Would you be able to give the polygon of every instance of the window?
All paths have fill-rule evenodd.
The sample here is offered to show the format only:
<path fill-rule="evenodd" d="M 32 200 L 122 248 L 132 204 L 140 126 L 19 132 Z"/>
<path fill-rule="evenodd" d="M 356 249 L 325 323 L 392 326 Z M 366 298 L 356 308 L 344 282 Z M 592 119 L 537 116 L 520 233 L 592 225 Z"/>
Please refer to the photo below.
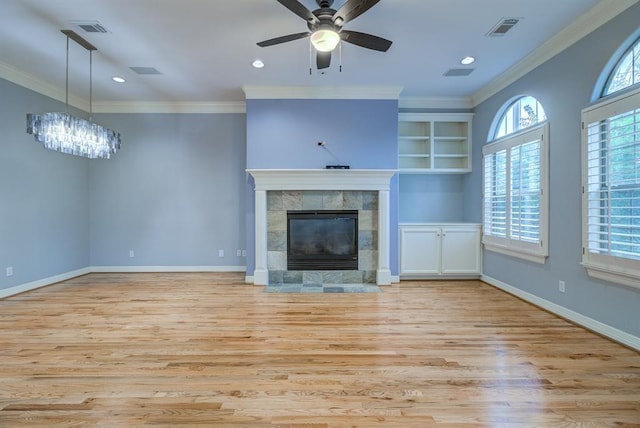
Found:
<path fill-rule="evenodd" d="M 608 79 L 603 92 L 603 96 L 609 95 L 629 87 L 640 83 L 640 38 L 622 56 L 614 68 Z"/>
<path fill-rule="evenodd" d="M 591 276 L 633 286 L 640 287 L 640 88 L 634 91 L 597 104 L 583 111 L 583 263 Z"/>
<path fill-rule="evenodd" d="M 527 96 L 528 97 L 522 97 L 511 103 L 502 115 L 494 134 L 493 139 L 495 140 L 535 125 L 546 120 L 546 116 L 544 110 L 539 102 L 535 98 Z"/>
<path fill-rule="evenodd" d="M 547 157 L 548 133 L 548 126 L 543 108 L 534 97 L 522 97 L 509 105 L 500 118 L 494 134 L 496 139 L 483 147 L 483 243 L 486 249 L 544 264 L 547 253 L 547 181 L 548 161 Z"/>

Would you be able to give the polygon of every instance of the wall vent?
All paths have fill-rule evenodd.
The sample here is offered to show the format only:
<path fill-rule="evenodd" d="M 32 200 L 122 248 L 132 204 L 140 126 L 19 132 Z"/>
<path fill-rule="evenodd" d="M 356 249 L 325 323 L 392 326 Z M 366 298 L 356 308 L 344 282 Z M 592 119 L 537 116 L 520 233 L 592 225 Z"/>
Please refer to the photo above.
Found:
<path fill-rule="evenodd" d="M 158 75 L 163 74 L 155 68 L 153 67 L 128 67 L 137 74 L 142 75 Z"/>
<path fill-rule="evenodd" d="M 476 69 L 472 68 L 453 68 L 455 69 L 450 69 L 443 74 L 443 76 L 450 77 L 461 77 L 468 76 Z"/>
<path fill-rule="evenodd" d="M 502 18 L 487 34 L 488 36 L 493 37 L 501 37 L 505 35 L 509 31 L 522 19 L 520 18 Z"/>
<path fill-rule="evenodd" d="M 97 21 L 70 21 L 74 26 L 86 33 L 109 33 L 111 32 L 105 28 L 102 24 Z"/>

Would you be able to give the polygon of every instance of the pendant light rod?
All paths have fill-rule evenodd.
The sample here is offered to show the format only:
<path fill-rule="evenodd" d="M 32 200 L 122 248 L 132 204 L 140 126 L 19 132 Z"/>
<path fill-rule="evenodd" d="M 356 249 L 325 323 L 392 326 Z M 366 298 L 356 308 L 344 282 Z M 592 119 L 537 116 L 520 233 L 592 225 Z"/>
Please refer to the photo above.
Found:
<path fill-rule="evenodd" d="M 67 36 L 66 41 L 66 62 L 65 83 L 65 111 L 69 112 L 68 111 L 68 104 L 69 82 L 69 36 Z"/>
<path fill-rule="evenodd" d="M 90 63 L 89 78 L 90 87 L 89 90 L 89 118 L 91 121 L 92 117 L 92 55 L 93 51 L 91 49 L 89 52 L 89 65 Z"/>

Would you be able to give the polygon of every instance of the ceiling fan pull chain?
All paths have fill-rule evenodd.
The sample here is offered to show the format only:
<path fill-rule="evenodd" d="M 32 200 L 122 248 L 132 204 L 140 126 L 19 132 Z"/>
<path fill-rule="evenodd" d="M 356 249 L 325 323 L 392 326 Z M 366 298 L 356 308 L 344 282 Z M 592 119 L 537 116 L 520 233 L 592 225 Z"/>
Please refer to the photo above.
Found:
<path fill-rule="evenodd" d="M 342 70 L 342 42 L 340 39 L 339 46 L 339 71 L 341 74 Z"/>
<path fill-rule="evenodd" d="M 312 48 L 312 44 L 310 40 L 309 41 L 309 71 L 310 77 L 312 74 L 312 59 L 313 55 Z"/>

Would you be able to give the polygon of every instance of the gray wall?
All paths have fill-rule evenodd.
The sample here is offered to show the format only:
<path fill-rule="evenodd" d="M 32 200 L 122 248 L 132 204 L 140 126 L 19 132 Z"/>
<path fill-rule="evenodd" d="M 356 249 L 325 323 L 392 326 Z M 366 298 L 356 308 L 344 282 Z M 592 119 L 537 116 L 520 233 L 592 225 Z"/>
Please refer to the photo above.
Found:
<path fill-rule="evenodd" d="M 47 111 L 65 111 L 63 104 L 4 80 L 0 80 L 0 289 L 7 288 L 54 276 L 87 267 L 89 262 L 89 160 L 48 150 L 26 133 L 26 113 L 43 113 Z M 5 269 L 13 266 L 14 275 L 7 278 Z"/>
<path fill-rule="evenodd" d="M 623 42 L 638 29 L 640 21 L 640 4 L 638 4 L 538 68 L 478 106 L 475 113 L 473 131 L 474 153 L 473 173 L 465 178 L 465 220 L 477 222 L 481 221 L 481 149 L 487 138 L 492 120 L 502 105 L 514 96 L 531 94 L 543 104 L 550 122 L 550 222 L 549 257 L 545 265 L 526 262 L 491 252 L 484 251 L 484 274 L 591 318 L 636 336 L 640 336 L 640 290 L 590 279 L 580 264 L 581 258 L 581 110 L 589 105 L 594 87 L 602 70 Z M 558 292 L 558 280 L 566 281 L 566 295 Z"/>
<path fill-rule="evenodd" d="M 237 249 L 245 249 L 244 219 L 245 163 L 245 114 L 103 114 L 97 116 L 97 121 L 122 133 L 123 147 L 112 159 L 92 162 L 90 170 L 91 195 L 90 200 L 90 260 L 92 266 L 245 266 L 245 258 L 236 256 Z M 218 249 L 224 250 L 224 258 L 218 257 Z M 129 258 L 129 250 L 134 250 L 135 258 Z"/>

